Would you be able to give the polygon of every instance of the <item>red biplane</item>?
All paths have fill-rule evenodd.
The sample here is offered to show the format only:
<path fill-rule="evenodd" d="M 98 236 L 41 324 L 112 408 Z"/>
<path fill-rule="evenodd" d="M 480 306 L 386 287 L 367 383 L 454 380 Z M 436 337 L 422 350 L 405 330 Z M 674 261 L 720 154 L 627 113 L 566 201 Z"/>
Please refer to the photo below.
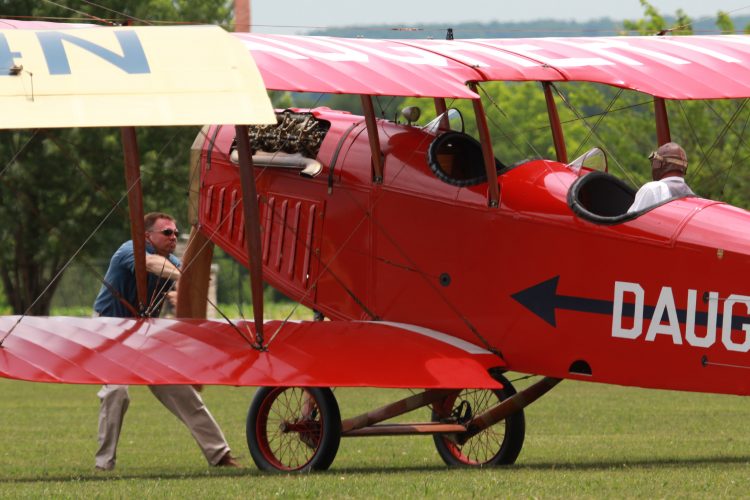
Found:
<path fill-rule="evenodd" d="M 605 157 L 596 150 L 570 162 L 551 88 L 555 82 L 587 81 L 636 90 L 653 96 L 657 143 L 671 140 L 665 99 L 750 98 L 750 36 L 722 36 L 516 39 L 512 40 L 379 40 L 237 34 L 258 66 L 266 87 L 271 90 L 359 94 L 365 116 L 321 108 L 279 110 L 275 125 L 205 126 L 195 143 L 194 227 L 184 260 L 177 319 L 1 318 L 0 373 L 5 377 L 48 382 L 153 384 L 188 383 L 262 386 L 249 408 L 247 440 L 256 465 L 267 470 L 325 469 L 333 462 L 341 436 L 432 434 L 441 457 L 450 465 L 513 464 L 522 449 L 525 429 L 523 409 L 565 378 L 643 387 L 749 395 L 750 386 L 734 374 L 750 351 L 750 295 L 741 277 L 750 262 L 750 213 L 732 206 L 695 196 L 673 199 L 638 213 L 627 213 L 635 191 L 618 178 L 593 167 Z M 495 156 L 478 86 L 488 81 L 537 81 L 545 95 L 556 158 L 508 164 Z M 251 268 L 255 323 L 203 320 L 212 242 Z M 425 391 L 343 422 L 330 387 L 346 386 L 419 388 Z M 332 321 L 262 321 L 261 278 Z M 415 110 L 405 112 L 406 124 L 376 117 L 372 96 L 432 97 L 438 118 L 424 126 L 414 126 Z M 461 116 L 447 105 L 447 99 L 470 99 L 479 138 L 464 133 Z M 432 407 L 432 422 L 387 425 L 386 420 L 424 406 Z M 502 373 L 510 370 L 540 375 L 544 378 L 518 394 Z"/>

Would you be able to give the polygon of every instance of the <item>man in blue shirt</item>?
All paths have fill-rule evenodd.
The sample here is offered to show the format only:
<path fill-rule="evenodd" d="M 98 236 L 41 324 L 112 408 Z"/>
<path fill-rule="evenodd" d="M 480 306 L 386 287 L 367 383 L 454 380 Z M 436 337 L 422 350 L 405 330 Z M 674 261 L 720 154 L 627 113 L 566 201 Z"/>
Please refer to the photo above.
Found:
<path fill-rule="evenodd" d="M 234 460 L 221 430 L 194 387 L 189 385 L 148 386 L 157 399 L 187 426 L 210 465 L 237 467 L 238 463 Z M 146 234 L 146 266 L 148 273 L 148 303 L 143 314 L 149 317 L 155 317 L 159 315 L 163 302 L 167 297 L 174 282 L 180 278 L 180 260 L 173 255 L 176 245 L 178 232 L 174 218 L 164 213 L 149 213 L 144 218 Z M 98 316 L 119 317 L 134 317 L 139 315 L 135 275 L 135 258 L 132 240 L 123 244 L 113 255 L 102 286 L 94 304 L 94 314 Z M 99 447 L 96 454 L 96 468 L 100 470 L 113 470 L 116 460 L 116 449 L 123 420 L 129 404 L 128 386 L 107 384 L 97 393 L 101 401 L 99 417 Z"/>

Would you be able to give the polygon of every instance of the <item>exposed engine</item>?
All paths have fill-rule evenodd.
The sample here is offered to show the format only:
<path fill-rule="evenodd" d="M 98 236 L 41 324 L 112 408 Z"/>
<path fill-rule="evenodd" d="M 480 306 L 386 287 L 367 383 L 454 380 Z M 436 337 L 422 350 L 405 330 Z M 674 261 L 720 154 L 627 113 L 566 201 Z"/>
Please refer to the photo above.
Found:
<path fill-rule="evenodd" d="M 276 113 L 277 119 L 277 125 L 254 125 L 249 127 L 249 137 L 253 151 L 262 151 L 272 153 L 280 151 L 291 154 L 298 153 L 307 158 L 315 158 L 323 140 L 330 127 L 330 123 L 315 118 L 311 112 L 296 112 L 289 110 Z"/>

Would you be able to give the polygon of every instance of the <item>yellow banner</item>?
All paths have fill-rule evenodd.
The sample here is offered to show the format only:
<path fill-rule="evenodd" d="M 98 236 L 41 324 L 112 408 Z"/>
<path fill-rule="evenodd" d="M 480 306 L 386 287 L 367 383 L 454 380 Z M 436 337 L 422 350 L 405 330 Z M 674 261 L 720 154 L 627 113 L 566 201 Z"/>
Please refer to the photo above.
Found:
<path fill-rule="evenodd" d="M 37 30 L 0 30 L 0 129 L 69 127 L 136 126 L 275 123 L 275 116 L 261 77 L 251 56 L 239 41 L 216 26 L 183 26 L 179 27 L 92 28 Z"/>

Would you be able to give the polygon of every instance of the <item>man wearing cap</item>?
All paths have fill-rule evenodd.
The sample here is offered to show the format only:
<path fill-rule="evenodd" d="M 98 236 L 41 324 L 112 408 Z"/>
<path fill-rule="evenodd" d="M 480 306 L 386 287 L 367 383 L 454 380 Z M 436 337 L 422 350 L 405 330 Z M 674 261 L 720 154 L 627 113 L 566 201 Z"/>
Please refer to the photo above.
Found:
<path fill-rule="evenodd" d="M 684 149 L 673 141 L 661 146 L 648 157 L 652 162 L 652 176 L 654 180 L 643 185 L 637 192 L 633 203 L 628 210 L 628 213 L 641 211 L 654 206 L 669 199 L 686 196 L 694 194 L 687 184 L 684 179 L 687 170 L 688 162 Z"/>

